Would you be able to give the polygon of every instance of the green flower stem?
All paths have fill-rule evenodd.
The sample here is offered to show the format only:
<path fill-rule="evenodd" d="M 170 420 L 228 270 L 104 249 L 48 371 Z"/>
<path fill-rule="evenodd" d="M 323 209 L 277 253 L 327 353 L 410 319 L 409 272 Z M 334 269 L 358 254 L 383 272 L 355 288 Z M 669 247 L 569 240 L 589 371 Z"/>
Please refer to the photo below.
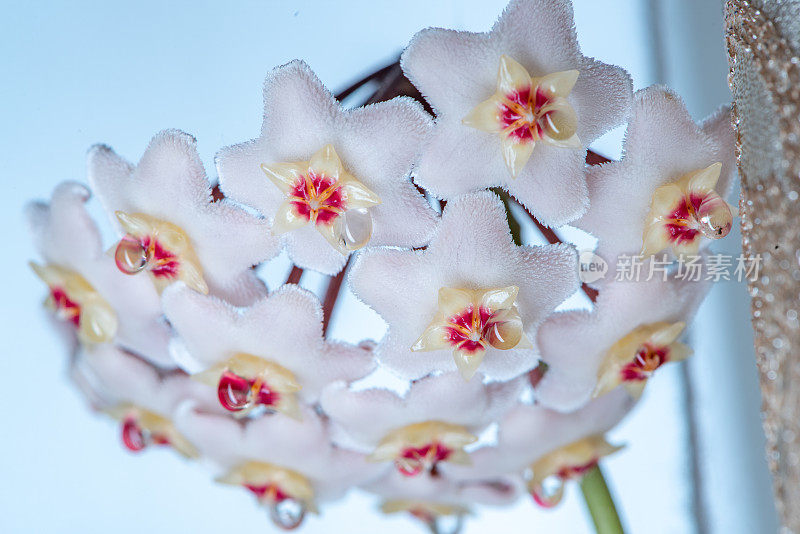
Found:
<path fill-rule="evenodd" d="M 596 465 L 587 472 L 581 480 L 580 485 L 584 500 L 593 520 L 597 534 L 625 534 L 612 497 L 600 467 Z"/>

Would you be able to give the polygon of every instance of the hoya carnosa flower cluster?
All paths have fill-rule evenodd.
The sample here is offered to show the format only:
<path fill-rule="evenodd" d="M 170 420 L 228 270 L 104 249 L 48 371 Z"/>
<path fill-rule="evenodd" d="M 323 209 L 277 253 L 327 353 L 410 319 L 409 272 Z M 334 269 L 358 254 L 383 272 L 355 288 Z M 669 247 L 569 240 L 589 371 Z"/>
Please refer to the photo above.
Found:
<path fill-rule="evenodd" d="M 544 226 L 574 225 L 598 237 L 597 253 L 611 263 L 617 255 L 692 254 L 729 233 L 735 213 L 725 202 L 734 178 L 732 132 L 726 108 L 697 126 L 675 93 L 655 86 L 633 93 L 625 71 L 581 55 L 568 0 L 513 0 L 488 34 L 427 28 L 412 39 L 400 62 L 406 76 L 383 80 L 383 94 L 411 94 L 359 107 L 344 107 L 302 60 L 278 67 L 266 77 L 262 128 L 257 138 L 222 149 L 217 156 L 218 188 L 207 177 L 191 136 L 173 129 L 156 134 L 135 166 L 102 145 L 89 151 L 89 182 L 119 234 L 107 244 L 85 209 L 90 189 L 70 182 L 57 186 L 49 203 L 33 203 L 27 213 L 40 259 L 31 266 L 46 287 L 46 303 L 75 352 L 71 375 L 95 407 L 118 421 L 121 442 L 132 451 L 168 446 L 187 458 L 209 460 L 221 483 L 245 489 L 285 529 L 357 486 L 379 496 L 385 513 L 407 512 L 437 529 L 451 515 L 457 526 L 475 505 L 508 505 L 527 491 L 542 507 L 558 504 L 565 483 L 581 477 L 618 448 L 604 437 L 626 414 L 661 366 L 686 358 L 692 351 L 680 339 L 710 284 L 673 279 L 593 282 L 591 309 L 563 309 L 563 302 L 580 290 L 577 250 L 569 244 L 530 245 L 522 240 L 514 214 L 524 212 Z M 342 277 L 357 298 L 376 312 L 387 325 L 384 337 L 355 344 L 334 340 L 326 329 Z M 333 277 L 325 298 L 293 282 L 267 287 L 261 275 L 284 249 L 295 266 Z M 587 146 L 604 132 L 629 119 L 623 160 L 585 167 Z M 404 387 L 392 392 L 377 380 L 387 370 L 404 379 Z M 359 317 L 339 316 L 338 321 L 360 323 Z"/>

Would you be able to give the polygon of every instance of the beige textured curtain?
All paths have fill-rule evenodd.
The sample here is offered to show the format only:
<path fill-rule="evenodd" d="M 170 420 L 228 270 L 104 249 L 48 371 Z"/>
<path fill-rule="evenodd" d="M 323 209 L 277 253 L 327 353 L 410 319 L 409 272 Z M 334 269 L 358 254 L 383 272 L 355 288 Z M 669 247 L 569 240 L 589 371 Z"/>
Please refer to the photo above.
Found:
<path fill-rule="evenodd" d="M 748 285 L 752 301 L 752 319 L 763 400 L 763 419 L 767 442 L 767 457 L 774 481 L 776 503 L 786 532 L 800 533 L 800 322 L 800 183 L 800 0 L 727 0 L 725 21 L 730 67 L 729 80 L 734 99 L 734 122 L 737 132 L 737 154 L 742 183 L 741 214 L 744 254 L 750 256 L 761 255 L 761 277 Z"/>

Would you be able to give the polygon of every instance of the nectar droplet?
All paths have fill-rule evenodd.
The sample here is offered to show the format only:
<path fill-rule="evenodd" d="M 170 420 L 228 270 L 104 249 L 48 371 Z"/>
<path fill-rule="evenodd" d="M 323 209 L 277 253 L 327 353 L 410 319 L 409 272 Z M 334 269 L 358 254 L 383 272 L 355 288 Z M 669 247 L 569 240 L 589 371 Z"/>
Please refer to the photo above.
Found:
<path fill-rule="evenodd" d="M 552 475 L 539 482 L 531 485 L 530 492 L 535 502 L 540 506 L 546 508 L 551 508 L 559 504 L 563 496 L 564 488 L 564 479 L 556 475 Z"/>
<path fill-rule="evenodd" d="M 346 250 L 353 251 L 362 248 L 368 243 L 372 233 L 372 217 L 369 211 L 364 208 L 347 210 L 334 220 L 334 231 L 339 241 Z"/>
<path fill-rule="evenodd" d="M 102 303 L 86 307 L 82 315 L 81 315 L 79 328 L 85 338 L 89 341 L 96 343 L 100 343 L 108 341 L 114 337 L 118 326 L 116 314 L 112 308 L 106 304 Z"/>
<path fill-rule="evenodd" d="M 713 192 L 705 197 L 698 208 L 696 217 L 699 228 L 705 237 L 712 239 L 720 239 L 728 235 L 732 226 L 733 217 L 730 208 L 720 196 Z"/>
<path fill-rule="evenodd" d="M 462 531 L 464 522 L 464 517 L 461 513 L 456 515 L 441 515 L 436 517 L 429 522 L 428 526 L 432 534 L 458 534 Z"/>
<path fill-rule="evenodd" d="M 496 321 L 490 323 L 488 330 L 484 335 L 491 346 L 500 350 L 508 350 L 518 345 L 523 335 L 523 324 L 520 315 L 510 310 L 505 310 L 498 315 Z"/>
<path fill-rule="evenodd" d="M 563 141 L 569 139 L 576 133 L 577 127 L 577 120 L 576 115 L 571 106 L 568 105 L 556 106 L 552 111 L 548 111 L 542 118 L 540 123 L 548 137 L 559 141 Z"/>
<path fill-rule="evenodd" d="M 425 466 L 421 458 L 417 457 L 400 457 L 395 462 L 397 470 L 403 475 L 407 477 L 413 477 L 419 475 L 423 470 Z"/>
<path fill-rule="evenodd" d="M 122 430 L 122 439 L 123 443 L 127 449 L 133 452 L 139 452 L 147 446 L 147 439 L 145 433 L 138 423 L 135 417 L 128 417 L 123 421 Z"/>
<path fill-rule="evenodd" d="M 117 266 L 123 273 L 131 275 L 139 273 L 147 266 L 148 260 L 148 255 L 147 251 L 140 241 L 128 233 L 120 240 L 115 252 L 115 261 Z"/>
<path fill-rule="evenodd" d="M 218 397 L 221 404 L 224 408 L 230 411 L 241 411 L 251 406 L 253 402 L 252 388 L 249 380 L 225 369 L 221 376 L 218 385 Z"/>
<path fill-rule="evenodd" d="M 300 526 L 304 520 L 307 509 L 306 505 L 301 501 L 291 498 L 286 498 L 270 503 L 270 517 L 275 525 L 284 530 L 293 530 Z"/>

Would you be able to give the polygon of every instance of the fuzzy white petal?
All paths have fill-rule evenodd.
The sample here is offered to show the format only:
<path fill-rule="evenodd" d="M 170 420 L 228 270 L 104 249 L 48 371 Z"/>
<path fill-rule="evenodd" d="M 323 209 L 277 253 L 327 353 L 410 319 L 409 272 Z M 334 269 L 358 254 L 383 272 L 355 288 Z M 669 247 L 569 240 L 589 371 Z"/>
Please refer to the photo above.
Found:
<path fill-rule="evenodd" d="M 494 193 L 485 192 L 468 195 L 448 203 L 440 225 L 426 251 L 404 251 L 389 249 L 371 249 L 360 254 L 351 272 L 350 283 L 355 294 L 379 313 L 389 325 L 388 334 L 375 350 L 379 360 L 394 372 L 409 378 L 419 378 L 435 370 L 456 371 L 451 351 L 411 352 L 410 348 L 427 327 L 437 311 L 439 288 L 446 287 L 474 289 L 516 286 L 520 288 L 517 303 L 527 335 L 533 339 L 538 325 L 557 306 L 578 288 L 575 250 L 567 245 L 536 247 L 518 247 L 513 244 L 505 219 L 504 207 Z M 502 351 L 489 347 L 479 371 L 492 379 L 507 380 L 535 367 L 537 358 L 534 349 L 514 349 Z"/>
<path fill-rule="evenodd" d="M 658 187 L 675 181 L 687 173 L 705 168 L 716 162 L 723 162 L 723 172 L 719 180 L 720 194 L 724 196 L 730 192 L 735 174 L 732 129 L 724 108 L 711 117 L 700 127 L 694 123 L 679 96 L 663 86 L 652 86 L 636 92 L 633 116 L 627 130 L 622 161 L 590 167 L 587 178 L 589 190 L 590 208 L 576 224 L 599 239 L 597 253 L 611 264 L 621 254 L 638 254 L 641 249 L 645 222 L 654 192 Z M 709 241 L 704 239 L 702 245 L 707 245 Z"/>
<path fill-rule="evenodd" d="M 87 212 L 85 204 L 90 196 L 89 190 L 83 185 L 73 182 L 65 182 L 56 187 L 49 203 L 36 202 L 29 205 L 26 212 L 29 226 L 40 255 L 45 262 L 73 270 L 85 278 L 116 312 L 118 327 L 115 342 L 162 367 L 175 367 L 168 353 L 169 330 L 161 318 L 161 309 L 158 295 L 150 280 L 144 277 L 132 277 L 124 274 L 117 269 L 113 258 L 104 253 L 98 228 Z"/>
<path fill-rule="evenodd" d="M 490 32 L 480 34 L 431 28 L 419 32 L 411 41 L 401 59 L 403 70 L 434 108 L 437 119 L 432 137 L 416 168 L 417 181 L 439 197 L 447 199 L 474 190 L 499 185 L 509 190 L 546 225 L 560 225 L 576 219 L 586 210 L 587 198 L 583 169 L 584 148 L 605 132 L 623 122 L 629 116 L 631 99 L 631 79 L 623 69 L 597 62 L 580 54 L 576 39 L 571 4 L 564 0 L 513 0 Z M 578 116 L 577 135 L 582 144 L 578 149 L 544 147 L 545 143 L 537 142 L 530 159 L 515 179 L 510 177 L 503 160 L 500 137 L 494 133 L 477 130 L 461 122 L 473 109 L 495 92 L 498 64 L 503 54 L 522 64 L 531 76 L 538 77 L 564 70 L 580 70 L 577 82 L 567 99 Z"/>
<path fill-rule="evenodd" d="M 384 389 L 352 391 L 343 383 L 333 384 L 324 390 L 321 402 L 322 409 L 331 419 L 334 425 L 349 438 L 344 444 L 357 447 L 364 452 L 370 452 L 389 431 L 414 423 L 429 421 L 439 421 L 464 426 L 470 431 L 477 433 L 499 417 L 516 402 L 520 392 L 520 381 L 514 381 L 486 386 L 477 380 L 465 382 L 458 373 L 449 373 L 433 377 L 427 377 L 414 382 L 404 398 Z"/>
<path fill-rule="evenodd" d="M 131 214 L 141 213 L 175 224 L 187 234 L 202 266 L 204 277 L 212 292 L 239 304 L 245 304 L 264 293 L 264 289 L 250 269 L 254 265 L 271 258 L 278 253 L 278 241 L 269 235 L 269 228 L 266 221 L 249 214 L 226 199 L 211 202 L 211 187 L 197 153 L 195 139 L 187 134 L 174 130 L 165 130 L 156 135 L 151 141 L 137 166 L 131 166 L 106 146 L 96 146 L 89 152 L 89 181 L 113 221 L 116 210 Z"/>
<path fill-rule="evenodd" d="M 593 312 L 573 311 L 555 314 L 539 328 L 538 342 L 542 358 L 550 367 L 536 389 L 537 399 L 545 406 L 564 411 L 571 411 L 585 404 L 591 396 L 596 384 L 598 370 L 609 348 L 618 340 L 640 325 L 663 321 L 672 322 L 689 322 L 700 303 L 710 288 L 710 283 L 703 281 L 689 281 L 670 279 L 666 283 L 657 277 L 647 281 L 616 281 L 602 286 Z"/>
<path fill-rule="evenodd" d="M 431 127 L 430 119 L 419 104 L 407 98 L 399 98 L 352 110 L 343 109 L 304 62 L 295 61 L 271 71 L 264 86 L 264 120 L 260 137 L 249 142 L 225 148 L 216 156 L 222 189 L 231 198 L 256 209 L 268 219 L 272 219 L 284 197 L 282 192 L 267 180 L 260 165 L 282 162 L 307 161 L 320 149 L 329 144 L 334 147 L 346 170 L 381 199 L 381 204 L 370 209 L 374 224 L 371 244 L 414 247 L 427 244 L 436 219 L 435 214 L 410 181 L 409 172 Z M 311 226 L 286 233 L 283 239 L 293 263 L 328 274 L 336 274 L 344 265 L 346 258 L 330 246 Z"/>
<path fill-rule="evenodd" d="M 298 393 L 308 403 L 316 402 L 323 387 L 336 380 L 350 381 L 361 378 L 373 370 L 374 365 L 371 353 L 367 350 L 341 343 L 326 343 L 322 335 L 322 311 L 318 300 L 312 293 L 293 285 L 285 285 L 246 308 L 238 309 L 219 299 L 198 294 L 182 284 L 176 284 L 163 293 L 164 312 L 190 354 L 205 369 L 222 362 L 238 353 L 251 354 L 271 361 L 291 371 L 302 388 Z"/>

